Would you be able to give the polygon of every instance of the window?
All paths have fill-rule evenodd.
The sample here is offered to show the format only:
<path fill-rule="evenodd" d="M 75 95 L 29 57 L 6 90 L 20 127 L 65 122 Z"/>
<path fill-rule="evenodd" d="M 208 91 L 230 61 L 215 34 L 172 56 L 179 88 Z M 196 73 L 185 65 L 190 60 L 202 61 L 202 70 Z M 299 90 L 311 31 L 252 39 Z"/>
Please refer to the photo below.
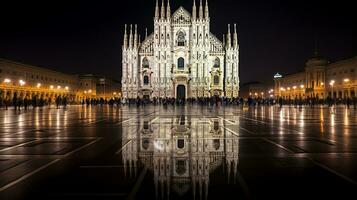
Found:
<path fill-rule="evenodd" d="M 178 139 L 177 144 L 177 145 L 179 149 L 183 149 L 185 145 L 184 140 L 182 139 Z"/>
<path fill-rule="evenodd" d="M 220 59 L 218 58 L 216 58 L 214 62 L 214 68 L 219 68 L 220 66 Z"/>
<path fill-rule="evenodd" d="M 0 73 L 2 73 L 2 69 L 0 69 Z"/>
<path fill-rule="evenodd" d="M 147 150 L 149 147 L 150 143 L 148 139 L 144 139 L 142 142 L 142 146 L 144 150 Z"/>
<path fill-rule="evenodd" d="M 143 68 L 149 68 L 149 62 L 147 58 L 145 57 L 143 60 Z"/>
<path fill-rule="evenodd" d="M 217 131 L 219 130 L 219 122 L 218 121 L 214 121 L 214 130 Z"/>
<path fill-rule="evenodd" d="M 178 69 L 180 70 L 184 70 L 184 66 L 185 62 L 184 64 L 184 58 L 180 57 L 178 60 Z"/>
<path fill-rule="evenodd" d="M 215 149 L 215 150 L 219 150 L 220 146 L 220 140 L 216 139 L 214 140 L 213 141 L 213 145 Z"/>
<path fill-rule="evenodd" d="M 144 123 L 144 127 L 142 127 L 146 130 L 150 129 L 149 128 L 149 124 L 148 121 L 145 121 Z"/>
<path fill-rule="evenodd" d="M 185 37 L 185 33 L 181 31 L 177 34 L 178 36 L 177 42 L 178 44 L 176 45 L 181 46 L 185 46 L 185 40 L 186 42 Z"/>
<path fill-rule="evenodd" d="M 176 163 L 176 173 L 179 175 L 184 175 L 182 174 L 186 173 L 186 161 L 182 160 L 178 160 Z"/>
<path fill-rule="evenodd" d="M 148 76 L 144 76 L 144 85 L 148 85 L 149 83 L 149 77 Z"/>
<path fill-rule="evenodd" d="M 217 76 L 214 76 L 214 85 L 219 85 L 219 76 L 215 75 Z"/>

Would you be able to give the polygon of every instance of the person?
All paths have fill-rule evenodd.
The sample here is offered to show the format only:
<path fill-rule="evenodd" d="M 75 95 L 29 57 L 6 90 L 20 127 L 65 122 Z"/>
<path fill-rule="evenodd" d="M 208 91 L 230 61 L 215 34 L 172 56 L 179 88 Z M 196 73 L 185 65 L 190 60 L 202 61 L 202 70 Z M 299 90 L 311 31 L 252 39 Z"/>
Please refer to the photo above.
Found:
<path fill-rule="evenodd" d="M 12 104 L 14 107 L 16 112 L 17 108 L 17 93 L 14 93 L 14 95 L 12 99 Z"/>
<path fill-rule="evenodd" d="M 346 100 L 347 109 L 350 109 L 351 101 L 351 100 L 348 96 Z"/>
<path fill-rule="evenodd" d="M 67 107 L 67 97 L 63 97 L 63 102 L 62 100 L 64 108 L 65 110 Z"/>
<path fill-rule="evenodd" d="M 282 97 L 279 97 L 279 105 L 281 109 L 283 105 L 283 101 Z"/>
<path fill-rule="evenodd" d="M 58 110 L 61 103 L 61 96 L 59 96 L 61 95 L 57 96 L 56 101 L 56 106 Z"/>
<path fill-rule="evenodd" d="M 28 101 L 27 96 L 25 96 L 24 101 L 24 107 L 26 111 L 28 106 Z"/>
<path fill-rule="evenodd" d="M 6 102 L 4 102 L 5 106 L 5 110 L 8 110 L 8 107 L 10 103 L 10 100 L 8 96 L 6 96 L 4 101 Z"/>

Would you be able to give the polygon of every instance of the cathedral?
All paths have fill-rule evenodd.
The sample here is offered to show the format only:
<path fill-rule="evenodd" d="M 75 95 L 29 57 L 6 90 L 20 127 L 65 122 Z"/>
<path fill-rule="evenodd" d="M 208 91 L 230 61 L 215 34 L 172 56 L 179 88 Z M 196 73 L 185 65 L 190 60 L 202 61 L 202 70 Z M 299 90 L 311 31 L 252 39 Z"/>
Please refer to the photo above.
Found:
<path fill-rule="evenodd" d="M 210 32 L 210 25 L 209 6 L 207 0 L 204 6 L 201 0 L 197 9 L 196 4 L 196 0 L 193 0 L 192 15 L 182 7 L 172 13 L 169 0 L 166 3 L 162 0 L 160 8 L 157 0 L 155 8 L 154 25 L 154 32 L 148 36 L 146 29 L 145 39 L 142 42 L 137 30 L 137 25 L 128 27 L 125 25 L 124 39 L 122 53 L 122 97 L 131 99 L 139 97 L 148 99 L 157 98 L 174 98 L 184 100 L 188 98 L 210 97 L 214 96 L 231 98 L 238 97 L 239 93 L 239 48 L 236 24 L 235 23 L 231 32 L 231 25 L 228 25 L 228 33 L 224 35 L 222 41 Z"/>

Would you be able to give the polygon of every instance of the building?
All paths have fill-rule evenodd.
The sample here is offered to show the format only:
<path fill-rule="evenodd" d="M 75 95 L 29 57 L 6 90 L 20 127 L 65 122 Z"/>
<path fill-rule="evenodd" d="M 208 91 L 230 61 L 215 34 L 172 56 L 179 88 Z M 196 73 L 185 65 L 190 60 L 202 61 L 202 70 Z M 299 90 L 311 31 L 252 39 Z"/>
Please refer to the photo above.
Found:
<path fill-rule="evenodd" d="M 86 75 L 81 75 L 79 76 L 80 84 L 81 87 L 84 92 L 84 97 L 89 98 L 105 99 L 107 100 L 111 98 L 120 98 L 121 96 L 121 86 L 120 82 L 115 80 L 106 78 L 101 76 L 97 76 L 92 74 L 84 74 Z"/>
<path fill-rule="evenodd" d="M 208 199 L 210 176 L 216 170 L 223 170 L 229 184 L 236 183 L 238 175 L 239 153 L 239 140 L 232 132 L 225 129 L 224 126 L 226 122 L 220 118 L 204 118 L 182 115 L 176 117 L 167 117 L 138 119 L 130 122 L 128 126 L 123 126 L 123 136 L 122 141 L 123 147 L 121 152 L 123 161 L 125 175 L 131 177 L 136 174 L 139 165 L 144 165 L 153 175 L 153 182 L 155 186 L 156 199 L 168 199 L 174 193 L 182 197 L 191 190 L 194 198 L 199 195 L 198 199 Z M 238 118 L 233 118 L 236 124 L 239 124 Z"/>
<path fill-rule="evenodd" d="M 41 97 L 49 102 L 53 102 L 57 96 L 67 97 L 70 102 L 79 102 L 85 98 L 99 98 L 104 97 L 107 99 L 114 97 L 118 97 L 121 95 L 120 88 L 120 84 L 116 81 L 92 75 L 77 75 L 67 74 L 39 67 L 24 64 L 4 59 L 0 59 L 0 96 L 4 99 L 11 99 L 15 95 L 21 98 L 25 98 L 26 97 L 30 99 L 35 96 L 40 99 Z M 100 83 L 101 79 L 105 80 L 107 91 L 103 93 Z"/>
<path fill-rule="evenodd" d="M 197 11 L 196 0 L 193 1 L 192 16 L 188 11 L 181 7 L 172 14 L 170 4 L 168 0 L 166 7 L 163 1 L 160 9 L 157 0 L 156 2 L 154 22 L 154 32 L 148 36 L 146 31 L 144 42 L 142 42 L 137 30 L 137 25 L 134 29 L 130 24 L 130 30 L 128 35 L 126 24 L 122 52 L 123 56 L 122 61 L 122 89 L 124 98 L 136 98 L 173 97 L 179 99 L 216 96 L 238 97 L 239 93 L 239 51 L 237 31 L 235 23 L 233 35 L 228 24 L 228 33 L 225 40 L 221 41 L 210 32 L 210 23 L 209 8 L 207 0 L 204 7 L 201 0 Z"/>
<path fill-rule="evenodd" d="M 284 76 L 278 74 L 274 77 L 275 87 L 275 95 L 278 97 L 282 97 L 286 99 L 301 98 L 315 97 L 320 99 L 324 99 L 330 97 L 341 99 L 356 97 L 357 91 L 357 56 L 349 59 L 342 60 L 335 62 L 330 62 L 320 57 L 315 56 L 307 61 L 305 67 L 304 71 L 297 73 Z"/>
<path fill-rule="evenodd" d="M 251 97 L 254 98 L 261 98 L 263 99 L 270 98 L 274 97 L 274 91 L 273 86 L 269 87 L 269 85 L 259 82 L 247 82 L 249 83 L 242 84 L 240 90 L 240 97 L 245 98 Z"/>

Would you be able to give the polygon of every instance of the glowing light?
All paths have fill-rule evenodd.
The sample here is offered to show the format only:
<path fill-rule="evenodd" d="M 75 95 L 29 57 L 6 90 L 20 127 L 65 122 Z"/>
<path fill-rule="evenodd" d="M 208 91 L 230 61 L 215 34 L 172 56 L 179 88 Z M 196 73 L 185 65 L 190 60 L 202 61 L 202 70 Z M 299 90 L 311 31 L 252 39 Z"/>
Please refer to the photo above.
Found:
<path fill-rule="evenodd" d="M 55 87 L 52 85 L 51 84 L 50 89 L 53 89 Z"/>
<path fill-rule="evenodd" d="M 92 93 L 92 90 L 89 90 L 88 93 Z"/>
<path fill-rule="evenodd" d="M 57 86 L 57 89 L 61 89 L 61 86 Z"/>
<path fill-rule="evenodd" d="M 9 79 L 4 79 L 4 83 L 9 84 L 7 83 L 11 83 L 11 80 Z"/>
<path fill-rule="evenodd" d="M 332 87 L 335 83 L 335 81 L 333 80 L 331 80 L 330 84 Z"/>
<path fill-rule="evenodd" d="M 39 88 L 41 87 L 41 84 L 39 82 L 36 87 Z"/>
<path fill-rule="evenodd" d="M 321 86 L 324 86 L 324 82 L 321 82 Z"/>
<path fill-rule="evenodd" d="M 264 95 L 264 92 L 262 92 L 261 95 Z"/>
<path fill-rule="evenodd" d="M 292 88 L 288 87 L 287 90 L 290 90 Z"/>
<path fill-rule="evenodd" d="M 23 86 L 27 83 L 25 81 L 21 80 L 19 80 L 20 87 L 21 86 Z"/>
<path fill-rule="evenodd" d="M 297 87 L 298 86 L 293 86 L 294 91 Z"/>
<path fill-rule="evenodd" d="M 350 82 L 350 79 L 344 79 L 345 84 L 346 83 Z"/>
<path fill-rule="evenodd" d="M 300 87 L 302 90 L 305 86 L 304 85 L 300 85 Z"/>
<path fill-rule="evenodd" d="M 65 90 L 69 90 L 69 87 L 67 86 L 66 85 Z"/>

